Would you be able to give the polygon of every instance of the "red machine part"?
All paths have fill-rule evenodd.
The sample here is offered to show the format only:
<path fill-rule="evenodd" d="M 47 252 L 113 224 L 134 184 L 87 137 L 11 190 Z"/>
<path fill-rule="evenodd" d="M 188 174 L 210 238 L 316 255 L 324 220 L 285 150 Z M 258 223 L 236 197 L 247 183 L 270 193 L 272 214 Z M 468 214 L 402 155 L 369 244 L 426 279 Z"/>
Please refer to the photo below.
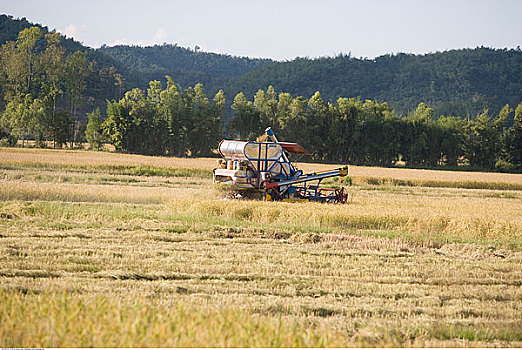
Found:
<path fill-rule="evenodd" d="M 335 196 L 338 202 L 339 203 L 343 204 L 347 202 L 348 197 L 348 193 L 343 186 L 340 188 L 335 190 Z"/>

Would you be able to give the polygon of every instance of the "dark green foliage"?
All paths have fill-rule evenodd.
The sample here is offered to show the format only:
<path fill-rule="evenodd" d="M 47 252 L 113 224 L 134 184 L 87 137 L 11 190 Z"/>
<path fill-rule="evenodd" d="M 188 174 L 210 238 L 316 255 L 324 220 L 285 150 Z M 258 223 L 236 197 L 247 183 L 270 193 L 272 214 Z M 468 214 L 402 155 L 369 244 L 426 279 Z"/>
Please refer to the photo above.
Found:
<path fill-rule="evenodd" d="M 507 130 L 504 136 L 503 143 L 503 148 L 505 151 L 505 161 L 511 164 L 511 167 L 522 169 L 522 102 L 515 108 L 514 122 L 512 126 Z"/>
<path fill-rule="evenodd" d="M 286 91 L 294 95 L 311 96 L 319 89 L 325 100 L 334 101 L 339 97 L 350 96 L 379 101 L 387 101 L 399 114 L 408 114 L 416 108 L 419 102 L 424 101 L 434 108 L 434 116 L 445 115 L 473 116 L 487 107 L 496 112 L 507 103 L 513 105 L 522 100 L 522 52 L 518 50 L 496 50 L 482 47 L 474 49 L 454 50 L 423 55 L 403 54 L 381 56 L 374 59 L 357 59 L 345 54 L 332 58 L 321 58 L 317 59 L 297 58 L 292 61 L 272 63 L 243 75 L 228 83 L 226 91 L 233 95 L 240 91 L 244 92 L 246 96 L 253 96 L 258 89 L 273 85 L 277 90 Z"/>
<path fill-rule="evenodd" d="M 187 88 L 196 84 L 200 83 L 207 87 L 210 93 L 214 94 L 233 78 L 272 62 L 272 60 L 264 59 L 253 59 L 245 57 L 236 57 L 228 55 L 202 52 L 181 47 L 177 45 L 165 44 L 148 47 L 130 46 L 121 45 L 111 47 L 103 46 L 96 52 L 117 62 L 120 71 L 124 72 L 128 85 L 132 87 L 146 88 L 149 81 L 156 80 L 166 84 L 165 76 L 173 76 L 181 87 Z"/>
<path fill-rule="evenodd" d="M 168 84 L 164 90 L 159 81 L 152 81 L 146 95 L 141 89 L 134 89 L 126 93 L 122 100 L 108 102 L 107 111 L 108 118 L 103 122 L 104 133 L 118 151 L 152 155 L 175 155 L 182 156 L 189 155 L 196 156 L 209 155 L 212 148 L 216 147 L 221 137 L 221 117 L 225 101 L 222 91 L 218 92 L 211 105 L 205 94 L 202 85 L 198 84 L 192 88 L 182 89 L 167 76 Z"/>
<path fill-rule="evenodd" d="M 86 131 L 85 133 L 86 139 L 91 149 L 99 150 L 101 147 L 104 139 L 103 136 L 102 120 L 100 110 L 98 107 L 97 109 L 92 112 L 87 114 L 88 119 L 88 123 L 86 127 Z"/>
<path fill-rule="evenodd" d="M 422 55 L 407 54 L 385 55 L 372 59 L 359 59 L 342 54 L 332 58 L 297 58 L 291 61 L 279 62 L 263 59 L 255 59 L 203 52 L 166 44 L 149 47 L 127 46 L 104 47 L 95 50 L 85 47 L 71 39 L 61 38 L 67 53 L 86 51 L 88 59 L 97 61 L 95 73 L 88 77 L 86 94 L 92 102 L 82 107 L 84 113 L 102 105 L 106 99 L 120 99 L 126 90 L 136 87 L 146 90 L 150 81 L 158 80 L 165 84 L 165 75 L 172 76 L 184 89 L 201 82 L 212 95 L 222 88 L 228 96 L 234 96 L 240 91 L 250 98 L 261 88 L 265 89 L 272 84 L 278 91 L 285 91 L 297 96 L 310 96 L 320 90 L 324 101 L 334 101 L 340 97 L 358 97 L 364 100 L 386 101 L 400 115 L 410 114 L 421 101 L 433 107 L 435 120 L 441 115 L 451 115 L 471 118 L 488 107 L 491 113 L 496 113 L 506 104 L 515 105 L 522 100 L 522 54 L 521 50 L 496 50 L 482 47 L 474 49 L 453 50 Z M 0 43 L 16 39 L 19 31 L 33 25 L 24 19 L 17 20 L 5 15 L 0 15 Z M 48 32 L 47 27 L 40 27 L 44 34 Z"/>
<path fill-rule="evenodd" d="M 26 138 L 32 138 L 42 145 L 51 140 L 58 147 L 70 140 L 72 148 L 75 143 L 82 142 L 86 124 L 85 117 L 85 109 L 104 104 L 107 98 L 118 98 L 123 94 L 124 77 L 113 67 L 100 67 L 93 59 L 94 55 L 100 57 L 102 64 L 107 64 L 108 60 L 71 39 L 67 39 L 54 31 L 50 33 L 46 27 L 30 25 L 25 19 L 17 20 L 5 15 L 0 15 L 0 39 L 14 39 L 3 43 L 0 49 L 0 112 L 0 124 L 5 131 L 22 140 L 22 146 Z M 13 37 L 10 33 L 15 28 L 23 29 Z"/>
<path fill-rule="evenodd" d="M 251 101 L 247 100 L 243 93 L 239 93 L 235 98 L 232 107 L 236 117 L 231 120 L 230 129 L 234 131 L 239 139 L 246 140 L 253 140 L 262 133 L 263 127 L 261 123 L 260 114 L 256 109 Z"/>
<path fill-rule="evenodd" d="M 53 141 L 55 147 L 62 147 L 69 139 L 70 134 L 71 120 L 68 112 L 64 110 L 61 110 L 56 112 L 52 119 L 50 120 L 47 128 L 48 134 L 49 139 Z"/>
<path fill-rule="evenodd" d="M 522 101 L 522 54 L 520 50 L 497 50 L 482 48 L 449 51 L 417 56 L 408 54 L 386 55 L 371 60 L 342 55 L 332 58 L 309 59 L 301 57 L 287 63 L 200 52 L 171 45 L 145 47 L 116 46 L 93 50 L 38 25 L 0 14 L 0 104 L 2 137 L 33 138 L 42 145 L 49 140 L 60 146 L 67 141 L 79 142 L 85 133 L 94 149 L 101 143 L 100 126 L 102 116 L 92 114 L 86 131 L 85 113 L 107 103 L 107 118 L 103 124 L 104 136 L 120 151 L 133 153 L 201 156 L 210 154 L 222 137 L 222 121 L 228 124 L 227 133 L 229 137 L 251 140 L 262 134 L 266 126 L 272 126 L 281 139 L 298 142 L 310 151 L 313 159 L 360 164 L 391 165 L 400 160 L 411 166 L 433 167 L 439 165 L 456 166 L 463 163 L 478 168 L 511 170 L 522 168 L 522 104 L 517 107 L 513 116 L 511 107 Z M 235 98 L 231 105 L 226 105 L 222 88 Z M 203 84 L 216 97 L 210 102 L 203 89 Z M 168 74 L 175 76 L 176 82 L 169 78 Z"/>
<path fill-rule="evenodd" d="M 308 100 L 302 97 L 293 98 L 287 93 L 276 94 L 272 86 L 265 91 L 261 90 L 256 93 L 253 102 L 248 100 L 242 92 L 236 95 L 232 108 L 235 114 L 229 126 L 228 133 L 242 139 L 251 140 L 258 136 L 267 125 L 271 125 L 282 140 L 298 142 L 310 152 L 312 159 L 367 165 L 393 166 L 397 161 L 404 161 L 410 166 L 433 167 L 445 165 L 454 167 L 467 161 L 474 168 L 493 169 L 498 161 L 502 164 L 512 161 L 515 165 L 520 156 L 522 128 L 522 104 L 517 107 L 514 126 L 506 128 L 512 110 L 506 105 L 495 118 L 490 117 L 487 110 L 468 122 L 458 117 L 441 117 L 435 122 L 433 109 L 423 103 L 419 104 L 414 112 L 406 117 L 398 117 L 388 104 L 367 100 L 340 98 L 334 103 L 325 102 L 318 91 Z"/>
<path fill-rule="evenodd" d="M 62 37 L 56 32 L 45 33 L 37 26 L 21 30 L 16 41 L 9 41 L 0 48 L 2 98 L 5 104 L 5 109 L 0 118 L 0 124 L 14 135 L 22 139 L 22 146 L 26 136 L 32 135 L 39 145 L 43 145 L 46 140 L 53 141 L 55 146 L 61 147 L 67 141 L 74 138 L 75 118 L 71 119 L 71 113 L 76 113 L 76 106 L 82 102 L 85 85 L 84 80 L 90 72 L 90 67 L 84 55 L 80 51 L 68 55 L 61 43 Z M 75 57 L 84 57 L 79 62 Z M 67 108 L 69 99 L 71 107 Z"/>
<path fill-rule="evenodd" d="M 85 90 L 83 94 L 84 101 L 76 105 L 77 109 L 77 113 L 69 111 L 73 119 L 78 115 L 79 119 L 84 118 L 86 113 L 105 104 L 106 99 L 117 99 L 121 97 L 124 91 L 123 85 L 126 80 L 124 76 L 131 75 L 130 71 L 126 67 L 116 60 L 96 50 L 84 46 L 71 38 L 66 38 L 60 35 L 59 46 L 65 50 L 65 57 L 75 53 L 84 55 L 90 64 L 89 73 L 85 79 Z M 28 22 L 25 18 L 19 19 L 15 19 L 11 16 L 5 15 L 0 15 L 0 45 L 3 45 L 10 41 L 16 41 L 21 30 L 35 27 L 40 29 L 42 36 L 35 46 L 35 52 L 39 53 L 45 50 L 46 46 L 46 42 L 44 36 L 49 33 L 48 28 L 41 25 Z M 4 85 L 0 77 L 0 98 L 5 94 Z M 70 102 L 70 95 L 66 98 Z M 130 85 L 134 86 L 134 81 Z M 0 101 L 0 109 L 2 102 L 4 101 Z"/>
<path fill-rule="evenodd" d="M 177 45 L 164 44 L 147 47 L 131 46 L 120 45 L 111 47 L 103 46 L 98 51 L 121 62 L 132 70 L 142 72 L 157 72 L 160 68 L 167 71 L 176 70 L 180 70 L 190 72 L 197 72 L 229 77 L 236 77 L 273 61 L 266 59 L 253 59 L 245 57 L 236 57 L 228 55 L 202 52 L 181 47 Z"/>

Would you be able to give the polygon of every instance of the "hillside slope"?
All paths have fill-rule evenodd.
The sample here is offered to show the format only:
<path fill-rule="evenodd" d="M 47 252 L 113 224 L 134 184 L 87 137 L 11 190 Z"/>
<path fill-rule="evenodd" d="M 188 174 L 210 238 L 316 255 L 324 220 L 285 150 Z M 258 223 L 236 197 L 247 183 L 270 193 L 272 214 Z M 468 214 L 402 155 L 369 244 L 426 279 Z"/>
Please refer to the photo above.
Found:
<path fill-rule="evenodd" d="M 110 47 L 104 46 L 96 50 L 96 51 L 117 61 L 129 70 L 127 77 L 129 83 L 137 87 L 145 88 L 150 80 L 164 80 L 165 75 L 169 75 L 184 88 L 201 82 L 211 94 L 215 93 L 234 77 L 237 77 L 274 61 L 263 59 L 253 59 L 245 57 L 238 57 L 221 54 L 202 52 L 181 47 L 176 45 L 165 44 L 145 47 L 122 45 Z"/>
<path fill-rule="evenodd" d="M 401 114 L 406 114 L 416 108 L 419 102 L 425 102 L 434 107 L 438 114 L 472 116 L 486 107 L 496 110 L 506 103 L 514 105 L 522 101 L 522 52 L 518 50 L 497 50 L 486 48 L 475 48 L 433 53 L 424 55 L 401 54 L 380 56 L 374 59 L 358 59 L 344 55 L 331 58 L 321 58 L 317 59 L 297 58 L 292 61 L 271 64 L 241 76 L 227 85 L 226 91 L 233 94 L 242 90 L 247 96 L 252 96 L 259 88 L 266 89 L 268 85 L 273 85 L 276 90 L 309 97 L 316 91 L 320 91 L 324 98 L 334 100 L 339 97 L 358 97 L 375 100 L 386 101 Z"/>

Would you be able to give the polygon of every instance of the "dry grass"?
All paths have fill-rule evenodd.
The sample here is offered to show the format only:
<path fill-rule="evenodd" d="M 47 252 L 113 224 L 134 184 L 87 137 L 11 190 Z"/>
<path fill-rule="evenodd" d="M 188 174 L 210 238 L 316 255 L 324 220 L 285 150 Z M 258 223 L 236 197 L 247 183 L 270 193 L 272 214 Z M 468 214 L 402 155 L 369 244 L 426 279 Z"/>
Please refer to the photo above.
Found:
<path fill-rule="evenodd" d="M 0 149 L 0 246 L 0 346 L 13 347 L 268 346 L 276 347 L 355 346 L 522 346 L 522 268 L 522 190 L 439 188 L 383 183 L 373 185 L 364 183 L 350 188 L 350 203 L 342 206 L 307 203 L 279 203 L 221 200 L 207 179 L 196 176 L 187 178 L 107 172 L 114 159 L 116 165 L 157 169 L 202 169 L 215 161 L 117 155 L 109 153 Z M 395 174 L 376 168 L 368 177 L 391 178 L 403 176 L 411 181 L 435 180 L 430 172 L 423 180 L 409 170 Z M 521 181 L 498 173 L 471 180 L 508 184 Z M 457 184 L 470 173 L 456 174 L 443 180 Z"/>
<path fill-rule="evenodd" d="M 162 168 L 204 169 L 208 171 L 216 165 L 216 158 L 200 158 L 196 159 L 167 157 L 155 157 L 105 152 L 41 149 L 24 149 L 0 148 L 0 158 L 3 164 L 11 165 L 15 164 L 25 167 L 37 164 L 56 164 L 60 166 L 73 165 L 92 166 L 93 168 L 107 166 L 150 166 Z M 420 181 L 463 182 L 468 181 L 481 183 L 486 182 L 512 184 L 522 187 L 522 175 L 518 174 L 475 172 L 461 172 L 437 170 L 390 168 L 350 166 L 350 176 L 365 180 L 373 178 L 384 178 L 408 181 Z M 342 166 L 337 165 L 310 163 L 296 163 L 305 172 L 322 171 Z"/>

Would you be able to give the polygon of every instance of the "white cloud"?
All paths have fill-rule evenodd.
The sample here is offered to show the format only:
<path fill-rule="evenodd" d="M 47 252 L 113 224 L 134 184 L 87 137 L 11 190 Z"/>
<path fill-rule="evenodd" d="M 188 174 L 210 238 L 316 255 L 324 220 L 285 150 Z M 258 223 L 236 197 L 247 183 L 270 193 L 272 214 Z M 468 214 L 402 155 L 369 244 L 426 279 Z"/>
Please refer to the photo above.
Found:
<path fill-rule="evenodd" d="M 125 37 L 114 40 L 112 43 L 108 44 L 108 46 L 125 45 L 149 46 L 162 44 L 167 42 L 168 36 L 164 28 L 159 28 L 151 39 L 145 39 L 133 40 Z"/>
<path fill-rule="evenodd" d="M 75 36 L 77 32 L 77 28 L 74 24 L 70 24 L 70 25 L 66 27 L 63 31 L 63 34 L 68 37 L 73 37 Z"/>
<path fill-rule="evenodd" d="M 60 32 L 64 34 L 66 37 L 70 38 L 74 38 L 75 40 L 79 40 L 78 36 L 81 32 L 87 28 L 87 25 L 82 25 L 70 24 L 64 29 L 60 30 Z"/>
<path fill-rule="evenodd" d="M 153 38 L 153 40 L 152 38 L 153 44 L 161 44 L 166 42 L 167 40 L 167 35 L 166 31 L 162 28 L 160 28 L 156 33 Z"/>

